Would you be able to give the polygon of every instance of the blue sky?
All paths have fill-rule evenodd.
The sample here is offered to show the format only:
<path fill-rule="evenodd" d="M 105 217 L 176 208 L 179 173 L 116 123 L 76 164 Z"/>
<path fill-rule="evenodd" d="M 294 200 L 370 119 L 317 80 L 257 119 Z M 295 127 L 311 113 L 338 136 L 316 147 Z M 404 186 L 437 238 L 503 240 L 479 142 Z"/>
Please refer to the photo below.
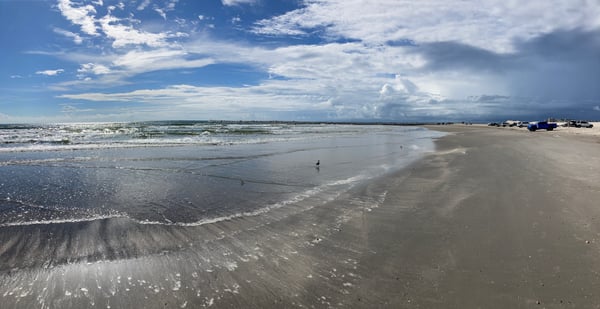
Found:
<path fill-rule="evenodd" d="M 526 119 L 557 117 L 600 119 L 600 2 L 581 0 L 548 0 L 514 1 L 499 0 L 467 1 L 432 0 L 426 1 L 388 0 L 372 1 L 350 0 L 165 0 L 157 1 L 139 0 L 0 0 L 0 123 L 157 120 L 161 119 L 292 120 L 334 121 L 338 120 L 399 121 Z"/>

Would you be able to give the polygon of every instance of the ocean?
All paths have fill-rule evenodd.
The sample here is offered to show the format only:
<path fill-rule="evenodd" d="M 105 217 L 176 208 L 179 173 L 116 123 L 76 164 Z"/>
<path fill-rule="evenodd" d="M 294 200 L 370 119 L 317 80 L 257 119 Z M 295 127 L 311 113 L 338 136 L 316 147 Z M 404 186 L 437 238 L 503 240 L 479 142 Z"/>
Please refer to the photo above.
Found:
<path fill-rule="evenodd" d="M 401 169 L 434 149 L 433 142 L 441 133 L 414 126 L 191 121 L 162 121 L 158 122 L 57 124 L 45 125 L 0 125 L 0 288 L 1 304 L 22 307 L 88 306 L 98 304 L 105 308 L 111 301 L 124 305 L 164 296 L 180 305 L 188 302 L 189 293 L 207 293 L 206 282 L 194 284 L 194 277 L 184 280 L 190 291 L 183 293 L 181 274 L 200 276 L 198 266 L 207 274 L 216 268 L 233 271 L 255 251 L 246 243 L 251 233 L 263 233 L 269 224 L 285 220 L 352 195 L 353 190 L 377 178 Z M 386 192 L 377 192 L 370 195 L 353 196 L 338 213 L 338 219 L 360 209 L 374 207 Z M 340 222 L 316 218 L 312 225 L 325 226 L 328 231 Z M 201 299 L 204 305 L 215 301 L 215 291 Z M 129 293 L 120 285 L 141 288 L 146 292 Z M 296 236 L 308 235 L 308 229 L 298 230 Z M 83 272 L 87 277 L 78 279 L 68 278 Z M 164 277 L 157 277 L 157 272 L 167 274 L 168 289 Z M 137 277 L 138 284 L 124 283 Z M 229 246 L 218 241 L 228 238 Z"/>

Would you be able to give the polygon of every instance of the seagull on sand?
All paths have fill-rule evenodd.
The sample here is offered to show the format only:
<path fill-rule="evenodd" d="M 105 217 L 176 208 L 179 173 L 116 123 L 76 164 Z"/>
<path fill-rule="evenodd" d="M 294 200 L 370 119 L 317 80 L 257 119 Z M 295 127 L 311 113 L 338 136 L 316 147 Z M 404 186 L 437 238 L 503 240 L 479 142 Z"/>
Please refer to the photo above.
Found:
<path fill-rule="evenodd" d="M 317 167 L 321 166 L 320 165 L 320 160 L 318 160 L 315 165 Z"/>

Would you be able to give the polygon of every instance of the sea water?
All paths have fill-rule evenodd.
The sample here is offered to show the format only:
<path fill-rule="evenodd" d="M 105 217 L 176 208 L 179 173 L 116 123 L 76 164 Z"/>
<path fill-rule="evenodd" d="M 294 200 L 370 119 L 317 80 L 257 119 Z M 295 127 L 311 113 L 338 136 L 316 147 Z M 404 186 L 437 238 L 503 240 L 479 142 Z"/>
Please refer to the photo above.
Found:
<path fill-rule="evenodd" d="M 233 279 L 227 276 L 217 278 L 216 272 L 232 272 L 241 264 L 271 255 L 280 258 L 296 254 L 298 248 L 317 244 L 329 233 L 335 233 L 354 211 L 368 211 L 384 200 L 386 192 L 352 193 L 354 189 L 406 166 L 434 149 L 433 140 L 443 134 L 418 127 L 382 125 L 204 122 L 164 122 L 31 125 L 0 125 L 0 296 L 0 305 L 30 307 L 122 306 L 161 307 L 164 299 L 182 306 L 206 306 L 217 300 L 227 291 L 235 291 L 259 278 Z M 283 232 L 277 222 L 294 223 L 292 231 Z"/>
<path fill-rule="evenodd" d="M 163 122 L 117 123 L 69 124 L 34 126 L 0 125 L 0 226 L 55 223 L 90 220 L 109 217 L 127 217 L 140 223 L 175 224 L 200 224 L 234 216 L 256 214 L 289 204 L 314 194 L 328 196 L 333 192 L 342 191 L 358 183 L 404 166 L 433 148 L 432 139 L 439 133 L 416 127 L 369 125 L 298 124 L 282 123 Z"/>

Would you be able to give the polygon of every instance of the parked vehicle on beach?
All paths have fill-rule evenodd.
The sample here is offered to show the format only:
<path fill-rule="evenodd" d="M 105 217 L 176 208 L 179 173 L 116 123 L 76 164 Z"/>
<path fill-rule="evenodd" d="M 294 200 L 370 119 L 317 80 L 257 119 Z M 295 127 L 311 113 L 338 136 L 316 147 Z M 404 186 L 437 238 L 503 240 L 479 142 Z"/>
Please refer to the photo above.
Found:
<path fill-rule="evenodd" d="M 495 122 L 492 122 L 488 123 L 488 126 L 496 126 L 496 127 L 500 126 L 499 123 Z"/>
<path fill-rule="evenodd" d="M 527 127 L 529 124 L 529 122 L 525 121 L 519 121 L 517 125 L 520 128 Z"/>
<path fill-rule="evenodd" d="M 531 123 L 527 126 L 528 130 L 533 132 L 540 129 L 544 129 L 548 131 L 552 131 L 553 129 L 557 128 L 557 124 L 556 123 L 552 123 L 545 121 L 541 121 L 537 122 L 533 122 Z"/>
<path fill-rule="evenodd" d="M 589 121 L 574 120 L 570 120 L 563 125 L 567 127 L 587 128 L 592 128 L 593 126 L 593 124 L 588 122 Z"/>
<path fill-rule="evenodd" d="M 581 128 L 592 128 L 593 126 L 594 125 L 586 121 L 576 121 L 575 124 L 576 127 Z"/>

